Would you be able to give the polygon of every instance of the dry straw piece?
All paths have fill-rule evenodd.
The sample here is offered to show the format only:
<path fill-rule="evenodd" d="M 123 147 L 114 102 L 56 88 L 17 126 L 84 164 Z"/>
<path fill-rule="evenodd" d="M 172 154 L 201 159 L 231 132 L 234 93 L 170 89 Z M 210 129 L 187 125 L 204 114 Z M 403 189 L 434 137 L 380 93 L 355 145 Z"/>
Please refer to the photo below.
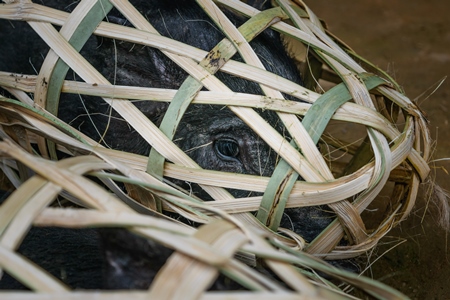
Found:
<path fill-rule="evenodd" d="M 226 293 L 205 292 L 220 271 L 254 292 L 232 293 L 235 299 L 249 296 L 306 299 L 337 299 L 350 297 L 331 285 L 299 271 L 299 266 L 328 273 L 358 287 L 379 298 L 393 299 L 402 298 L 401 294 L 381 284 L 330 268 L 308 255 L 331 259 L 353 258 L 372 248 L 394 226 L 408 215 L 414 204 L 419 186 L 427 177 L 431 143 L 425 118 L 419 108 L 404 95 L 398 85 L 389 76 L 360 57 L 326 30 L 321 22 L 302 1 L 277 0 L 278 7 L 261 12 L 237 0 L 197 1 L 227 38 L 209 53 L 159 35 L 147 20 L 128 1 L 110 0 L 82 0 L 70 14 L 27 1 L 6 1 L 0 8 L 0 18 L 27 22 L 51 48 L 38 75 L 12 74 L 6 70 L 0 71 L 0 86 L 16 99 L 0 98 L 2 170 L 17 189 L 0 208 L 0 266 L 33 290 L 60 298 L 84 298 L 90 294 L 86 292 L 67 293 L 68 288 L 14 252 L 31 226 L 87 227 L 122 226 L 175 250 L 148 292 L 103 293 L 96 298 L 130 297 L 136 299 L 152 296 L 157 298 L 228 299 Z M 172 142 L 172 132 L 189 103 L 211 105 L 226 105 L 282 157 L 271 178 L 251 175 L 227 173 L 202 169 Z M 160 49 L 190 75 L 183 84 L 183 91 L 112 85 L 77 52 L 91 34 Z M 105 148 L 55 117 L 60 93 L 100 96 L 152 146 L 150 158 Z M 290 53 L 297 58 L 305 83 L 305 88 L 266 71 L 247 41 L 268 26 L 281 33 Z M 314 240 L 305 244 L 301 236 L 277 226 L 285 208 L 327 204 L 338 217 Z M 167 112 L 171 117 L 158 128 L 128 100 L 172 102 Z M 213 75 L 218 70 L 259 83 L 265 96 L 233 92 Z M 160 175 L 197 183 L 216 201 L 201 202 L 159 180 Z M 255 108 L 276 111 L 292 138 L 290 143 L 256 113 Z M 251 264 L 260 258 L 285 285 L 264 277 L 234 257 L 237 253 Z M 125 27 L 104 21 L 104 13 L 114 6 L 135 27 Z M 238 31 L 222 12 L 222 8 L 228 8 L 250 19 Z M 176 212 L 193 221 L 207 225 L 195 228 L 159 214 L 158 210 Z M 90 209 L 49 208 L 58 195 Z M 263 196 L 235 199 L 226 188 L 262 192 Z M 64 80 L 68 68 L 72 69 L 84 82 Z M 125 194 L 114 182 L 125 182 L 127 187 L 135 186 L 133 193 Z M 54 162 L 55 148 L 73 157 Z M 358 136 L 350 136 L 335 128 L 357 128 Z M 109 191 L 88 179 L 85 173 L 100 178 Z M 237 51 L 246 63 L 230 59 Z M 296 97 L 300 102 L 283 99 L 283 93 Z M 390 195 L 388 203 L 378 194 L 383 190 Z M 30 298 L 30 294 L 16 293 L 16 298 Z M 345 246 L 337 245 L 344 236 L 348 242 Z M 366 208 L 378 208 L 377 217 Z"/>

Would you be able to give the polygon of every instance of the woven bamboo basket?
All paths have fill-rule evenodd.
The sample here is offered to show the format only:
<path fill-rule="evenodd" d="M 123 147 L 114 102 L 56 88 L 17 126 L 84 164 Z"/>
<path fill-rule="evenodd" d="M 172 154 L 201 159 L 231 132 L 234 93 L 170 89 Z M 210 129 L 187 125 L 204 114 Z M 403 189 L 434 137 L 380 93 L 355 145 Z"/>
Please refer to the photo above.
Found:
<path fill-rule="evenodd" d="M 16 189 L 0 208 L 0 264 L 3 269 L 37 292 L 75 298 L 88 296 L 86 292 L 69 293 L 68 288 L 15 252 L 31 226 L 92 227 L 112 226 L 125 227 L 138 234 L 161 243 L 175 251 L 151 286 L 149 295 L 158 298 L 228 298 L 227 293 L 205 292 L 220 271 L 252 291 L 231 294 L 236 298 L 252 296 L 289 298 L 301 296 L 307 299 L 337 299 L 350 297 L 341 290 L 310 274 L 305 275 L 302 268 L 314 269 L 339 278 L 379 298 L 403 298 L 398 292 L 374 281 L 332 268 L 311 256 L 333 260 L 351 258 L 369 251 L 394 226 L 408 216 L 415 202 L 419 186 L 427 177 L 431 144 L 426 119 L 418 107 L 404 95 L 398 84 L 387 74 L 363 59 L 326 30 L 325 26 L 302 1 L 277 0 L 277 8 L 261 12 L 237 0 L 196 1 L 232 42 L 221 44 L 224 63 L 219 66 L 222 71 L 260 83 L 266 96 L 236 93 L 228 89 L 213 75 L 216 71 L 206 52 L 158 35 L 149 22 L 127 1 L 112 0 L 106 1 L 82 0 L 70 14 L 27 1 L 6 1 L 0 8 L 0 18 L 27 22 L 51 48 L 38 75 L 16 74 L 0 69 L 0 86 L 11 95 L 0 99 L 2 170 Z M 129 100 L 171 101 L 175 114 L 183 104 L 226 105 L 282 157 L 271 178 L 201 169 L 165 135 L 171 128 L 160 129 L 150 122 Z M 193 97 L 175 91 L 111 84 L 77 52 L 81 42 L 92 34 L 160 49 L 190 74 L 190 87 L 196 91 Z M 63 93 L 100 96 L 160 154 L 150 165 L 146 157 L 105 148 L 55 117 L 56 98 Z M 263 70 L 261 63 L 247 42 L 251 37 L 245 26 L 237 30 L 222 13 L 223 6 L 230 8 L 263 27 L 270 27 L 281 33 L 289 51 L 297 60 L 306 86 L 301 86 Z M 327 204 L 336 215 L 335 219 L 319 236 L 309 243 L 289 230 L 273 227 L 285 208 L 312 206 Z M 215 201 L 200 202 L 145 171 L 155 165 L 161 166 L 163 175 L 200 184 Z M 288 141 L 262 119 L 255 108 L 276 111 L 293 141 Z M 103 22 L 105 11 L 114 6 L 133 24 L 134 28 Z M 263 261 L 279 278 L 283 284 L 274 282 L 241 262 L 254 265 L 257 259 Z M 204 225 L 198 228 L 159 215 L 159 211 L 175 211 L 188 219 Z M 50 207 L 58 195 L 88 209 Z M 97 293 L 96 297 L 147 297 L 148 292 Z M 59 65 L 62 60 L 81 77 L 82 81 L 63 80 L 65 76 Z M 265 194 L 257 197 L 234 198 L 226 189 L 246 190 Z M 55 149 L 73 157 L 53 162 Z M 135 188 L 127 195 L 115 182 Z M 229 60 L 238 50 L 245 63 Z M 106 187 L 101 186 L 84 176 L 88 174 L 101 180 Z M 297 97 L 300 101 L 284 100 L 282 93 Z M 16 293 L 17 297 L 30 298 L 30 293 Z M 1 53 L 1 60 L 13 54 Z M 56 84 L 40 85 L 43 80 Z M 338 244 L 345 237 L 346 245 Z M 347 135 L 348 130 L 359 134 Z M 58 33 L 53 25 L 61 27 Z M 239 253 L 241 260 L 234 258 Z"/>

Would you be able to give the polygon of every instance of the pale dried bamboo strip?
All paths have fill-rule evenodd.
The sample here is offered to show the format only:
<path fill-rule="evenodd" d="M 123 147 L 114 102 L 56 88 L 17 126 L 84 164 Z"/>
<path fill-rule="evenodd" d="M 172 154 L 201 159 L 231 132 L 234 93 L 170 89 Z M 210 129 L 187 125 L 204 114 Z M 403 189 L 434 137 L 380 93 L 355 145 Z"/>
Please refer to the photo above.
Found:
<path fill-rule="evenodd" d="M 32 131 L 37 131 L 41 134 L 47 138 L 57 141 L 63 145 L 69 145 L 74 148 L 82 152 L 88 153 L 92 152 L 92 146 L 91 146 L 79 141 L 84 140 L 85 142 L 95 146 L 95 147 L 99 147 L 98 143 L 92 140 L 86 136 L 76 131 L 71 131 L 72 133 L 76 132 L 75 136 L 76 138 L 69 136 L 48 123 L 49 120 L 41 120 L 25 112 L 26 110 L 22 110 L 16 107 L 13 109 L 5 106 L 0 106 L 0 110 L 4 113 L 13 115 L 17 118 L 22 118 L 23 122 L 18 122 L 15 124 L 19 124 L 25 128 L 30 130 L 29 134 L 33 139 L 33 135 Z M 11 125 L 3 123 L 5 124 L 1 124 L 6 127 Z M 64 127 L 61 129 L 65 129 Z M 34 139 L 36 142 L 38 141 Z"/>
<path fill-rule="evenodd" d="M 33 194 L 39 191 L 40 186 L 32 183 L 28 189 L 23 189 L 19 190 L 11 196 L 13 200 L 9 201 L 6 201 L 4 205 L 3 203 L 0 210 L 0 232 L 2 235 L 7 228 L 11 221 L 12 222 L 15 215 L 20 212 L 21 207 L 25 205 L 28 198 L 27 196 L 29 193 Z"/>
<path fill-rule="evenodd" d="M 327 254 L 327 258 L 332 259 L 346 259 L 358 256 L 369 251 L 378 244 L 379 240 L 387 234 L 394 225 L 398 216 L 397 216 L 400 206 L 395 209 L 393 213 L 386 218 L 384 222 L 381 223 L 376 231 L 370 234 L 366 240 L 356 245 L 340 247 L 336 247 L 336 249 L 331 252 Z M 322 255 L 316 255 L 319 257 Z"/>
<path fill-rule="evenodd" d="M 222 273 L 231 279 L 241 283 L 241 285 L 247 287 L 254 292 L 269 291 L 273 292 L 274 291 L 278 292 L 287 291 L 283 286 L 276 282 L 270 280 L 270 279 L 263 276 L 253 268 L 248 268 L 248 265 L 255 266 L 257 264 L 243 264 L 238 261 L 232 260 L 229 264 L 225 266 L 221 269 Z M 236 256 L 240 254 L 238 253 Z"/>
<path fill-rule="evenodd" d="M 14 276 L 21 276 L 21 280 L 37 292 L 47 293 L 63 292 L 68 290 L 68 287 L 50 277 L 38 267 L 29 261 L 21 257 L 15 252 L 0 245 L 0 264 L 6 271 Z M 9 293 L 4 292 L 2 297 L 9 298 L 8 295 L 15 297 L 14 293 L 9 292 Z M 29 296 L 34 294 L 27 293 Z"/>
<path fill-rule="evenodd" d="M 361 186 L 361 189 L 357 188 L 356 181 L 353 185 L 351 178 L 359 179 L 364 178 L 363 174 L 367 174 L 372 172 L 372 169 L 365 169 L 347 177 L 343 177 L 331 182 L 321 183 L 297 182 L 292 192 L 292 197 L 300 196 L 310 194 L 321 193 L 320 197 L 327 199 L 330 197 L 334 199 L 340 198 L 345 200 L 348 196 L 339 195 L 338 197 L 334 198 L 332 194 L 339 194 L 340 187 L 346 186 L 341 190 L 343 191 L 348 190 L 351 185 L 353 189 L 353 193 L 357 193 L 367 187 L 367 185 Z M 239 174 L 236 184 L 232 184 L 228 187 L 235 187 L 240 182 L 247 182 L 246 178 L 248 178 L 248 187 L 242 186 L 243 189 L 251 189 L 251 186 L 255 187 L 255 191 L 263 191 L 266 185 L 268 178 L 263 178 Z M 196 172 L 193 170 L 186 169 L 185 179 L 190 178 L 195 182 L 197 177 L 200 182 L 213 184 L 216 177 L 218 181 L 226 177 L 220 177 L 216 171 L 206 171 L 198 172 L 198 177 L 195 176 Z M 399 142 L 398 145 L 393 148 L 394 166 L 398 166 L 409 153 L 408 151 L 411 141 L 411 137 L 407 134 L 402 136 L 410 138 L 405 140 L 407 142 Z M 167 167 L 168 176 L 171 170 L 179 169 L 183 173 L 184 169 L 169 165 Z M 226 186 L 226 179 L 221 182 L 216 182 L 219 185 Z M 314 199 L 310 204 L 315 203 L 323 203 L 318 199 Z M 261 185 L 258 190 L 257 181 L 259 181 Z M 324 194 L 329 188 L 330 194 Z M 203 174 L 209 174 L 206 178 Z M 338 188 L 335 190 L 331 191 L 332 188 Z M 309 195 L 305 197 L 308 198 L 313 195 Z M 368 185 L 368 180 L 364 182 Z M 231 175 L 228 177 L 237 176 L 235 175 Z M 366 179 L 370 180 L 371 176 Z M 177 176 L 179 176 L 177 171 Z"/>
<path fill-rule="evenodd" d="M 307 254 L 300 252 L 296 252 L 282 245 L 278 245 L 289 253 L 296 257 L 282 257 L 281 255 L 277 257 L 281 262 L 283 259 L 287 259 L 292 262 L 304 266 L 308 266 L 317 270 L 323 271 L 338 277 L 343 278 L 348 282 L 353 283 L 360 281 L 359 287 L 363 289 L 368 293 L 377 298 L 383 299 L 384 297 L 394 299 L 405 299 L 405 296 L 391 287 L 383 286 L 385 285 L 379 282 L 374 282 L 358 275 L 357 274 L 344 272 L 344 271 L 337 268 L 332 268 L 316 258 L 309 257 Z M 273 241 L 274 244 L 279 244 L 275 241 Z M 259 252 L 256 248 L 255 251 Z"/>
<path fill-rule="evenodd" d="M 24 195 L 24 199 L 27 199 L 27 203 L 24 204 L 18 212 L 10 217 L 14 217 L 8 224 L 8 226 L 1 235 L 0 240 L 1 247 L 11 250 L 17 250 L 31 225 L 32 220 L 39 214 L 44 207 L 53 201 L 60 191 L 61 188 L 40 178 L 36 177 L 29 180 L 23 185 L 21 191 L 25 190 L 28 195 Z M 7 203 L 16 204 L 17 195 L 14 195 Z M 32 192 L 35 190 L 39 190 L 36 192 Z"/>
<path fill-rule="evenodd" d="M 5 87 L 5 90 L 12 94 L 15 97 L 19 100 L 31 106 L 33 105 L 33 101 L 25 92 Z"/>
<path fill-rule="evenodd" d="M 307 279 L 307 278 L 297 272 L 295 272 L 293 266 L 284 262 L 276 260 L 276 258 L 272 259 L 268 256 L 265 261 L 272 269 L 276 273 L 294 290 L 301 291 L 304 295 L 312 297 L 321 297 L 320 293 Z M 260 252 L 266 250 L 269 252 L 273 251 L 267 242 L 260 236 L 252 235 L 250 237 L 252 241 L 251 247 L 258 248 Z M 338 295 L 336 299 L 339 299 Z"/>
<path fill-rule="evenodd" d="M 334 55 L 336 56 L 340 55 L 339 60 L 342 64 L 344 68 L 349 68 L 353 72 L 358 74 L 366 71 L 359 65 L 338 45 L 326 34 L 321 26 L 317 26 L 317 24 L 312 22 L 308 22 L 308 20 L 305 20 L 305 24 L 313 33 L 320 40 L 326 44 L 331 50 Z M 336 57 L 331 56 L 327 53 L 323 53 L 327 56 L 330 56 L 329 59 L 336 61 Z M 337 72 L 340 74 L 347 74 L 345 73 Z M 309 10 L 311 13 L 313 11 Z M 316 20 L 317 22 L 317 17 Z"/>
<path fill-rule="evenodd" d="M 412 175 L 411 182 L 409 187 L 408 198 L 409 200 L 403 209 L 401 216 L 398 221 L 399 223 L 403 220 L 408 216 L 412 209 L 415 203 L 414 199 L 416 199 L 420 183 L 420 181 L 417 175 L 413 174 Z"/>
<path fill-rule="evenodd" d="M 121 300 L 125 298 L 132 300 L 144 300 L 148 299 L 148 293 L 144 291 L 121 291 L 107 292 L 76 291 L 64 293 L 61 292 L 41 293 L 17 292 L 13 293 L 0 292 L 0 297 L 6 297 L 12 300 L 41 300 L 45 299 L 50 300 L 58 300 L 62 299 L 73 300 Z M 235 292 L 231 295 L 221 292 L 205 292 L 197 299 L 202 300 L 227 300 L 231 299 L 236 300 L 243 300 L 255 297 L 261 300 L 271 300 L 275 298 L 279 300 L 319 300 L 315 297 L 305 296 L 299 293 L 287 292 Z"/>
<path fill-rule="evenodd" d="M 67 208 L 46 208 L 34 219 L 33 224 L 37 226 L 54 226 L 74 228 L 111 226 L 114 225 L 125 227 L 134 226 L 156 228 L 185 236 L 192 235 L 195 231 L 195 229 L 184 224 L 144 215 L 127 212 L 108 212 L 91 210 Z"/>
<path fill-rule="evenodd" d="M 206 290 L 218 274 L 218 269 L 214 266 L 204 264 L 193 260 L 181 254 L 175 254 L 170 257 L 158 274 L 158 276 L 152 284 L 150 288 L 150 297 L 167 299 L 171 298 L 178 299 L 176 298 L 196 299 Z M 218 220 L 202 227 L 198 230 L 195 236 L 202 240 L 211 244 L 213 249 L 231 258 L 235 251 L 248 241 L 247 237 L 239 231 L 231 224 L 223 220 Z"/>

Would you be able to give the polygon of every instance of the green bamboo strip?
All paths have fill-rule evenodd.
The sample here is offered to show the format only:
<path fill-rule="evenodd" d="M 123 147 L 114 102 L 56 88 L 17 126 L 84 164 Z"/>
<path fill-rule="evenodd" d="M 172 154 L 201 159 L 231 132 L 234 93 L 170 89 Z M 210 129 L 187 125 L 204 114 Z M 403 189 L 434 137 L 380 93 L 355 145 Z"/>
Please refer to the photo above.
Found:
<path fill-rule="evenodd" d="M 80 51 L 89 38 L 107 14 L 113 7 L 108 0 L 97 0 L 84 17 L 80 19 L 77 11 L 83 8 L 82 6 L 88 2 L 84 1 L 78 5 L 70 16 L 77 18 L 77 23 L 72 22 L 70 17 L 66 20 L 72 28 L 67 28 L 66 23 L 61 29 L 61 34 L 68 39 L 69 44 L 73 46 L 76 51 Z M 58 58 L 50 77 L 48 80 L 48 92 L 46 104 L 45 106 L 46 110 L 54 115 L 57 115 L 58 109 L 60 92 L 64 82 L 64 80 L 69 69 L 69 67 L 65 62 Z M 71 32 L 70 36 L 65 35 L 66 32 Z M 43 65 L 47 65 L 45 61 Z"/>
<path fill-rule="evenodd" d="M 275 231 L 278 229 L 288 198 L 297 179 L 298 174 L 293 172 L 292 168 L 282 159 L 275 169 L 266 189 L 259 209 L 257 215 L 258 220 L 265 224 Z M 316 145 L 320 138 L 333 114 L 346 102 L 353 99 L 344 84 L 340 84 L 321 96 L 310 108 L 303 119 L 302 123 Z M 375 76 L 365 75 L 360 75 L 364 81 L 368 90 L 370 90 L 385 83 L 385 81 Z"/>
<path fill-rule="evenodd" d="M 89 1 L 84 1 L 79 5 L 75 9 L 61 29 L 60 32 L 77 51 L 80 51 L 90 36 L 107 14 L 113 7 L 108 0 L 102 0 L 98 1 L 93 0 Z M 49 84 L 45 85 L 37 85 L 36 88 L 35 100 L 37 104 L 45 107 L 47 111 L 56 116 L 58 112 L 60 94 L 69 66 L 63 61 L 52 51 L 50 51 L 43 63 L 38 79 Z M 55 149 L 55 144 L 48 140 L 47 144 L 50 155 L 53 159 L 58 158 Z M 87 8 L 89 9 L 83 17 L 78 16 Z"/>

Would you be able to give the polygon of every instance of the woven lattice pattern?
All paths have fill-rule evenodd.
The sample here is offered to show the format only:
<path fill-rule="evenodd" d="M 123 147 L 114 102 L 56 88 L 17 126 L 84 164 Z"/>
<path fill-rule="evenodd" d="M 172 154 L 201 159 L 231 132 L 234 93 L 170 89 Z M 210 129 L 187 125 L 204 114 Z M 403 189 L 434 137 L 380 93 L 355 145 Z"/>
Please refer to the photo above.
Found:
<path fill-rule="evenodd" d="M 259 257 L 290 289 L 307 297 L 330 298 L 341 293 L 313 286 L 294 266 L 304 266 L 339 276 L 377 296 L 395 297 L 396 292 L 377 284 L 329 268 L 306 254 L 333 260 L 355 257 L 374 247 L 387 232 L 411 212 L 420 183 L 427 178 L 430 140 L 426 121 L 419 108 L 404 95 L 398 85 L 385 73 L 356 55 L 352 50 L 329 33 L 321 22 L 303 2 L 279 0 L 277 7 L 261 12 L 241 2 L 232 0 L 197 0 L 199 4 L 227 38 L 208 52 L 159 35 L 149 21 L 127 1 L 94 1 L 82 0 L 70 14 L 27 1 L 9 1 L 0 7 L 0 19 L 26 21 L 51 49 L 37 75 L 13 73 L 0 69 L 0 85 L 10 96 L 0 98 L 2 170 L 17 189 L 0 208 L 1 248 L 0 261 L 3 269 L 20 277 L 30 288 L 42 292 L 66 291 L 66 287 L 33 267 L 14 252 L 31 226 L 91 227 L 114 226 L 124 227 L 175 250 L 149 290 L 156 299 L 175 297 L 209 297 L 205 291 L 220 271 L 243 282 L 247 288 L 288 297 L 287 290 L 233 258 L 237 252 L 251 265 Z M 203 169 L 173 142 L 173 133 L 189 104 L 226 106 L 258 135 L 280 158 L 271 177 L 231 173 Z M 78 52 L 91 34 L 159 49 L 190 75 L 179 90 L 117 85 L 109 81 Z M 60 94 L 76 94 L 102 97 L 152 148 L 149 157 L 106 148 L 77 130 L 55 118 Z M 248 42 L 268 27 L 280 32 L 291 55 L 295 57 L 302 72 L 304 87 L 267 71 Z M 319 236 L 307 243 L 298 233 L 279 226 L 284 209 L 327 205 L 335 217 Z M 237 93 L 221 82 L 215 74 L 220 71 L 258 83 L 264 95 Z M 128 100 L 171 102 L 159 128 Z M 162 176 L 198 184 L 214 201 L 200 201 L 160 180 Z M 127 27 L 106 22 L 103 15 L 114 6 L 132 25 Z M 286 132 L 285 136 L 264 120 L 262 111 L 275 111 Z M 246 22 L 237 29 L 221 11 L 228 7 L 246 17 Z M 168 211 L 175 212 L 196 223 L 207 224 L 199 229 L 160 215 Z M 49 207 L 58 195 L 88 209 Z M 259 196 L 236 198 L 226 189 L 245 190 Z M 56 149 L 72 157 L 54 162 Z M 87 174 L 100 178 L 109 190 L 86 178 Z M 65 80 L 69 68 L 79 76 L 79 80 Z M 389 195 L 388 203 L 379 196 L 381 190 Z M 366 210 L 377 206 L 377 217 Z M 244 62 L 232 60 L 238 52 Z M 15 55 L 2 53 L 2 59 Z M 125 188 L 118 188 L 117 182 L 122 182 Z"/>

